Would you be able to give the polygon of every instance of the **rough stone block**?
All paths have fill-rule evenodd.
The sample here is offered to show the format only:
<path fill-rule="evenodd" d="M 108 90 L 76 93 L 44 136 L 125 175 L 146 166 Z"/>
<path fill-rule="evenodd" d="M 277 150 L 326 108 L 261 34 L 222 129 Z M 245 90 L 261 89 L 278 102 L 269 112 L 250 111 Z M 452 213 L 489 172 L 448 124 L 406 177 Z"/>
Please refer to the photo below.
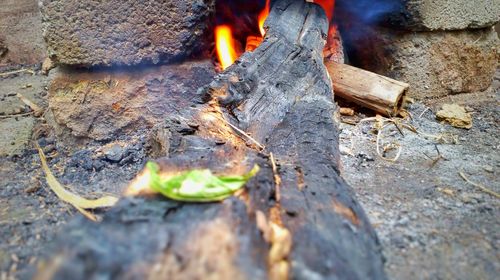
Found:
<path fill-rule="evenodd" d="M 355 48 L 357 64 L 363 68 L 406 82 L 410 84 L 409 95 L 418 99 L 445 96 L 451 94 L 477 92 L 486 90 L 492 83 L 499 58 L 499 42 L 497 33 L 491 28 L 474 30 L 446 32 L 416 32 L 395 34 L 394 30 L 380 29 L 365 32 L 364 38 L 358 38 L 349 42 L 350 46 Z"/>
<path fill-rule="evenodd" d="M 19 118 L 11 118 L 0 121 L 0 131 L 3 131 L 0 135 L 0 156 L 8 156 L 21 155 L 26 149 L 31 138 L 33 128 L 36 120 L 32 117 L 21 117 Z"/>
<path fill-rule="evenodd" d="M 0 7 L 0 69 L 13 67 L 19 65 L 30 65 L 40 63 L 45 59 L 45 47 L 41 31 L 41 19 L 36 0 L 2 0 Z"/>
<path fill-rule="evenodd" d="M 391 19 L 398 25 L 413 30 L 455 30 L 490 27 L 500 21 L 500 1 L 496 0 L 436 0 L 405 0 L 403 4 L 403 8 L 401 12 L 397 14 L 392 13 Z"/>
<path fill-rule="evenodd" d="M 62 64 L 90 67 L 97 66 L 153 64 L 181 59 L 203 50 L 208 32 L 211 31 L 210 24 L 214 8 L 214 0 L 192 0 L 188 1 L 170 0 L 150 0 L 146 1 L 132 0 L 113 0 L 91 1 L 69 0 L 40 0 L 44 33 L 49 54 L 57 63 Z"/>
<path fill-rule="evenodd" d="M 158 67 L 150 67 L 137 70 L 128 69 L 92 71 L 69 69 L 56 69 L 50 73 L 51 82 L 49 86 L 48 100 L 53 123 L 61 139 L 72 139 L 76 137 L 81 139 L 106 140 L 114 139 L 124 135 L 134 135 L 144 129 L 150 129 L 164 120 L 166 116 L 175 114 L 179 110 L 189 110 L 188 106 L 182 107 L 182 101 L 197 97 L 198 88 L 209 84 L 215 74 L 213 64 L 209 61 L 200 62 L 190 62 L 179 65 L 166 65 Z"/>

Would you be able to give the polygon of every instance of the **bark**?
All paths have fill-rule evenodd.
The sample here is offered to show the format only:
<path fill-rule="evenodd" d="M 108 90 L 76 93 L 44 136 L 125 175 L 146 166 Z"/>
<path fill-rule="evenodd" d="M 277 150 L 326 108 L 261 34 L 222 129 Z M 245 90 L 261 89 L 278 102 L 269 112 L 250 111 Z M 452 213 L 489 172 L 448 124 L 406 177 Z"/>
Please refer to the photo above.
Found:
<path fill-rule="evenodd" d="M 387 116 L 397 116 L 404 106 L 407 91 L 410 85 L 381 75 L 348 65 L 325 60 L 325 64 L 331 77 L 336 95 Z"/>
<path fill-rule="evenodd" d="M 90 279 L 94 278 L 159 279 L 385 279 L 380 244 L 372 227 L 352 191 L 339 174 L 338 128 L 332 118 L 335 108 L 330 80 L 321 55 L 327 30 L 326 16 L 319 6 L 303 1 L 281 0 L 274 4 L 267 22 L 268 32 L 263 42 L 255 51 L 244 54 L 238 62 L 216 77 L 212 83 L 200 91 L 199 99 L 190 98 L 194 105 L 166 120 L 163 128 L 167 137 L 168 157 L 158 160 L 163 170 L 168 172 L 196 168 L 210 168 L 218 174 L 240 174 L 248 170 L 257 162 L 262 170 L 247 184 L 245 192 L 220 203 L 199 204 L 181 203 L 158 197 L 141 197 L 125 198 L 106 214 L 102 223 L 96 224 L 80 219 L 71 224 L 58 242 L 59 253 L 42 270 L 57 279 Z M 271 152 L 278 167 L 273 172 Z"/>

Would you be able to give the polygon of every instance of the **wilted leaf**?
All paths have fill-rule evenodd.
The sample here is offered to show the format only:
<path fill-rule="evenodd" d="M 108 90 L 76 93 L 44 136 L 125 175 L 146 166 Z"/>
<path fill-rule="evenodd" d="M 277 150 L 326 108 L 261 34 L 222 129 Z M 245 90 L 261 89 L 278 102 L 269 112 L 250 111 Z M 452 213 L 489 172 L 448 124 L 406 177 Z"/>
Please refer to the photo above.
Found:
<path fill-rule="evenodd" d="M 239 189 L 260 170 L 257 164 L 249 173 L 239 176 L 215 176 L 209 169 L 187 171 L 179 175 L 164 179 L 159 175 L 159 167 L 156 163 L 148 162 L 147 167 L 151 174 L 150 187 L 154 190 L 173 200 L 192 202 L 209 202 L 222 200 L 230 196 Z"/>

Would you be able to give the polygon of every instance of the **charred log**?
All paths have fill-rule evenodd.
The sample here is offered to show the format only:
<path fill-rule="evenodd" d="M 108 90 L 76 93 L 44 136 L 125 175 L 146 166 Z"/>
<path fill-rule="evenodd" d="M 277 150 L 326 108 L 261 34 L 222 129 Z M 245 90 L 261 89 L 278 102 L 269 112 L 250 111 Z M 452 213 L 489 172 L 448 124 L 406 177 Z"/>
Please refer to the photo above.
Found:
<path fill-rule="evenodd" d="M 221 203 L 203 204 L 185 204 L 161 198 L 134 197 L 124 199 L 106 214 L 102 224 L 96 224 L 80 219 L 71 224 L 58 242 L 59 253 L 41 271 L 56 279 L 124 278 L 129 279 L 287 279 L 385 279 L 380 245 L 375 233 L 352 191 L 341 177 L 339 171 L 338 129 L 333 119 L 335 108 L 332 96 L 332 86 L 321 56 L 328 25 L 325 14 L 320 7 L 304 1 L 280 0 L 275 3 L 266 24 L 268 34 L 256 51 L 245 53 L 240 59 L 200 92 L 200 99 L 190 99 L 194 104 L 164 122 L 168 157 L 157 160 L 164 171 L 208 168 L 220 174 L 243 173 L 256 163 L 262 167 L 260 173 L 247 184 L 246 191 Z"/>

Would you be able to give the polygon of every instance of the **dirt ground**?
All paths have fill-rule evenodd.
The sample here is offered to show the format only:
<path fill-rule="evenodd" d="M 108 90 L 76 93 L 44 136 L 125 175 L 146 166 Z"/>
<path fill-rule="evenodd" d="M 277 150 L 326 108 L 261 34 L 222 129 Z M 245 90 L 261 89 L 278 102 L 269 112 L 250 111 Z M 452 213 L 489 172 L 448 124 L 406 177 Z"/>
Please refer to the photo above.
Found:
<path fill-rule="evenodd" d="M 391 279 L 495 279 L 500 270 L 500 256 L 497 251 L 500 244 L 499 200 L 463 180 L 459 175 L 461 171 L 472 181 L 500 193 L 500 180 L 498 174 L 500 169 L 499 106 L 500 70 L 490 92 L 450 96 L 442 99 L 410 104 L 408 109 L 413 119 L 404 122 L 415 127 L 418 134 L 402 128 L 403 137 L 392 124 L 383 129 L 383 142 L 396 141 L 401 145 L 401 155 L 396 162 L 387 161 L 377 156 L 373 121 L 352 125 L 345 122 L 358 121 L 372 115 L 359 113 L 341 123 L 341 143 L 343 175 L 357 193 L 382 241 L 387 262 L 386 269 Z M 0 78 L 0 178 L 0 279 L 26 279 L 39 263 L 46 244 L 58 234 L 64 234 L 63 227 L 71 218 L 79 213 L 57 199 L 47 186 L 33 142 L 35 138 L 49 158 L 49 164 L 56 177 L 75 192 L 90 197 L 105 193 L 120 194 L 129 181 L 137 174 L 147 159 L 147 130 L 131 137 L 126 135 L 114 142 L 104 141 L 88 141 L 70 146 L 54 135 L 48 112 L 37 118 L 15 93 L 19 93 L 45 109 L 48 77 L 37 74 L 23 73 Z M 443 103 L 458 103 L 466 106 L 473 116 L 473 127 L 469 130 L 455 128 L 435 121 L 435 114 Z M 389 151 L 387 157 L 394 156 L 394 151 Z M 129 144 L 117 146 L 115 142 Z"/>
<path fill-rule="evenodd" d="M 355 190 L 382 242 L 387 260 L 386 269 L 391 279 L 496 279 L 500 268 L 500 256 L 497 251 L 500 244 L 499 200 L 464 181 L 458 172 L 462 172 L 468 179 L 495 191 L 500 192 L 500 180 L 499 176 L 500 158 L 498 84 L 500 80 L 498 74 L 493 94 L 471 94 L 452 96 L 423 103 L 410 104 L 409 110 L 413 116 L 413 123 L 420 135 L 403 128 L 404 138 L 391 124 L 382 134 L 388 136 L 386 141 L 397 138 L 402 147 L 401 157 L 395 163 L 381 159 L 376 152 L 376 136 L 370 132 L 372 126 L 367 124 L 356 127 L 342 124 L 341 145 L 345 154 L 342 158 L 345 178 Z M 462 103 L 473 114 L 473 127 L 469 130 L 455 128 L 435 121 L 435 112 L 444 103 Z M 437 136 L 443 139 L 433 139 Z"/>

